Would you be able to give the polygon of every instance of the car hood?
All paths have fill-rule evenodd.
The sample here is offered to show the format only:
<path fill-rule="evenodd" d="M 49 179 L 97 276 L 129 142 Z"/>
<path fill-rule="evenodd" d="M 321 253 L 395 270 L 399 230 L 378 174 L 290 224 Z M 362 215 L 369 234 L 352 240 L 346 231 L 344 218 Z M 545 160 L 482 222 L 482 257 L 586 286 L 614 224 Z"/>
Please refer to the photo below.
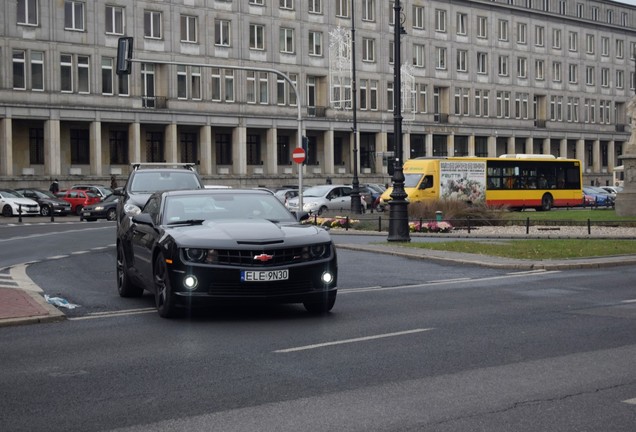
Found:
<path fill-rule="evenodd" d="M 292 224 L 279 224 L 265 220 L 241 219 L 237 220 L 207 221 L 200 225 L 185 226 L 181 225 L 170 226 L 166 227 L 166 232 L 170 234 L 180 246 L 195 247 L 233 247 L 238 244 L 267 245 L 273 246 L 283 244 L 287 246 L 302 245 L 310 243 L 318 243 L 331 241 L 329 233 L 323 229 L 312 225 Z"/>
<path fill-rule="evenodd" d="M 11 203 L 17 205 L 27 205 L 31 206 L 33 205 L 37 205 L 37 202 L 28 198 L 3 198 L 4 202 Z"/>

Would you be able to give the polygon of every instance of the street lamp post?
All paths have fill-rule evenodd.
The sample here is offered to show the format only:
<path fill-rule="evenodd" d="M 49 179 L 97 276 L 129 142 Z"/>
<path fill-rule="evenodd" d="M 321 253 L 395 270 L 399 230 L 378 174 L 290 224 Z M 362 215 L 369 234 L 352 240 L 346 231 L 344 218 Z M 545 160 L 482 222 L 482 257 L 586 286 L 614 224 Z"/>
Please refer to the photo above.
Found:
<path fill-rule="evenodd" d="M 393 185 L 393 189 L 390 195 L 391 199 L 389 202 L 389 231 L 387 240 L 395 242 L 406 242 L 410 241 L 408 221 L 408 206 L 407 195 L 404 189 L 404 184 L 405 178 L 403 172 L 403 163 L 401 159 L 403 154 L 402 141 L 401 86 L 401 35 L 403 31 L 401 17 L 401 9 L 400 0 L 396 0 L 394 6 L 394 113 L 394 137 L 395 149 L 394 170 L 392 178 Z"/>
<path fill-rule="evenodd" d="M 357 86 L 356 81 L 355 28 L 355 4 L 354 0 L 351 0 L 351 18 L 352 22 L 351 27 L 351 59 L 352 73 L 351 77 L 352 81 L 352 100 L 353 122 L 352 128 L 353 138 L 353 168 L 352 191 L 350 195 L 351 199 L 351 212 L 354 214 L 362 214 L 359 186 L 358 169 L 358 144 L 357 121 Z"/>

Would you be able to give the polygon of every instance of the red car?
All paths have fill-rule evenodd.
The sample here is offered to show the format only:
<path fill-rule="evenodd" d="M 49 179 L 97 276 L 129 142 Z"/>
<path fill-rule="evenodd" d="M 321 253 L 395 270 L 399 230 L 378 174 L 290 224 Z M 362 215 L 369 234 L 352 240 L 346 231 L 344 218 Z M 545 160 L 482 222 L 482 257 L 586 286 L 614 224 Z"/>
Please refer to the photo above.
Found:
<path fill-rule="evenodd" d="M 71 212 L 77 215 L 81 215 L 82 210 L 85 206 L 100 202 L 101 198 L 95 194 L 84 190 L 71 189 L 57 195 L 59 198 L 70 203 L 71 205 Z"/>

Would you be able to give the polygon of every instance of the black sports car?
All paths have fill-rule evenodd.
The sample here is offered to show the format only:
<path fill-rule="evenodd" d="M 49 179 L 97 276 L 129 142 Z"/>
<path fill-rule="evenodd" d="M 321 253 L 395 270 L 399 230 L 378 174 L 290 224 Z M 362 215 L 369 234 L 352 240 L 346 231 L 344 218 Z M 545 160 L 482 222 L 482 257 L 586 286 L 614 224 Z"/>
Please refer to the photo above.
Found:
<path fill-rule="evenodd" d="M 261 190 L 219 189 L 158 192 L 150 196 L 143 210 L 130 208 L 132 217 L 124 218 L 117 240 L 117 282 L 119 294 L 124 297 L 140 296 L 145 289 L 154 293 L 158 312 L 163 317 L 173 317 L 188 307 L 207 300 L 217 303 L 225 301 L 250 300 L 271 301 L 281 303 L 303 303 L 308 312 L 325 313 L 334 307 L 337 291 L 337 262 L 336 251 L 328 232 L 319 227 L 301 224 L 273 194 Z"/>

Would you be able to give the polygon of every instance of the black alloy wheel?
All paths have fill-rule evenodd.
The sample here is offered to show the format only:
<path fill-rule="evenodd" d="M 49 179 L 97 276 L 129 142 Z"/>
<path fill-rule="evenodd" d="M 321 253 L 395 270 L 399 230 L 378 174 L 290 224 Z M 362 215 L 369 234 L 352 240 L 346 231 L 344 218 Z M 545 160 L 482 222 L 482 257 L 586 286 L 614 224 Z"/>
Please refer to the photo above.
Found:
<path fill-rule="evenodd" d="M 124 249 L 121 241 L 117 246 L 116 268 L 117 286 L 120 297 L 140 297 L 143 293 L 143 288 L 132 282 L 128 274 L 127 264 L 124 253 Z"/>
<path fill-rule="evenodd" d="M 154 276 L 154 285 L 155 299 L 157 310 L 160 316 L 164 318 L 173 318 L 178 316 L 178 312 L 176 304 L 176 299 L 171 286 L 167 265 L 163 256 L 160 252 L 155 259 L 153 268 Z"/>

